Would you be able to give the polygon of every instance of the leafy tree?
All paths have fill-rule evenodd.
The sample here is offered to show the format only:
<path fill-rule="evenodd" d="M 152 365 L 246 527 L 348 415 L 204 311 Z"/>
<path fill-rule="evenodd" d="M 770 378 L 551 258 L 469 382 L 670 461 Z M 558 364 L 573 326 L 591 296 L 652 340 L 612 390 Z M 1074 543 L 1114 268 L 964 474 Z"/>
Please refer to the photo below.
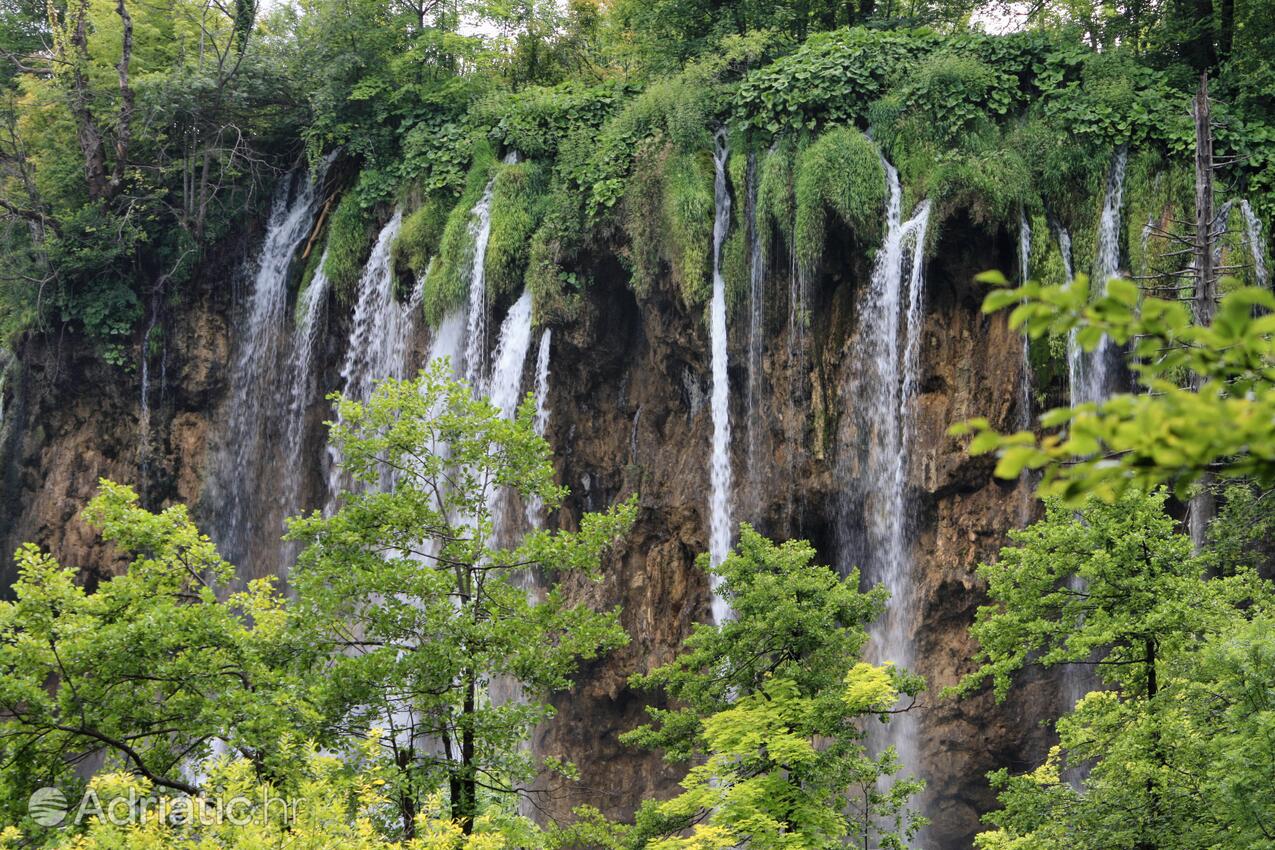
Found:
<path fill-rule="evenodd" d="M 266 776 L 285 773 L 287 740 L 305 736 L 318 718 L 297 696 L 302 689 L 287 670 L 306 651 L 289 640 L 289 614 L 268 580 L 253 581 L 244 592 L 228 593 L 233 570 L 191 523 L 182 505 L 155 514 L 142 509 L 130 488 L 105 481 L 85 512 L 85 519 L 132 559 L 123 573 L 102 582 L 92 594 L 75 581 L 77 572 L 29 544 L 19 549 L 15 602 L 0 603 L 0 783 L 6 820 L 15 824 L 25 813 L 26 796 L 44 784 L 74 791 L 82 786 L 76 770 L 99 764 L 140 777 L 157 788 L 193 793 L 199 784 L 185 770 L 210 755 L 215 739 L 246 758 Z"/>
<path fill-rule="evenodd" d="M 1088 280 L 1082 276 L 1064 286 L 1045 286 L 1032 282 L 1018 288 L 993 291 L 984 302 L 984 312 L 992 312 L 1017 303 L 1009 322 L 1034 338 L 1046 333 L 1064 338 L 1073 331 L 1085 350 L 1093 350 L 1105 335 L 1119 345 L 1130 344 L 1131 367 L 1147 392 L 1116 394 L 1106 401 L 1050 410 L 1039 418 L 1047 433 L 1038 441 L 1030 431 L 1001 436 L 983 418 L 953 425 L 950 433 L 975 435 L 969 446 L 971 455 L 999 451 L 996 475 L 1013 479 L 1024 469 L 1043 470 L 1039 493 L 1079 505 L 1092 494 L 1111 499 L 1125 491 L 1169 484 L 1183 495 L 1208 471 L 1223 477 L 1245 476 L 1262 487 L 1275 482 L 1275 343 L 1275 294 L 1256 288 L 1237 289 L 1223 296 L 1211 325 L 1195 325 L 1187 303 L 1140 296 L 1135 284 L 1112 279 L 1103 295 L 1089 302 Z M 1183 374 L 1197 375 L 1198 391 L 1182 385 Z M 984 279 L 1003 284 L 1004 278 L 995 272 Z"/>
<path fill-rule="evenodd" d="M 857 571 L 841 579 L 834 571 L 813 564 L 814 550 L 803 541 L 775 545 L 744 524 L 737 550 L 710 572 L 721 580 L 718 591 L 730 605 L 734 616 L 719 625 L 697 624 L 682 654 L 669 663 L 632 679 L 638 687 L 661 689 L 678 708 L 647 708 L 653 721 L 624 735 L 626 742 L 661 749 L 670 762 L 694 761 L 679 795 L 663 803 L 644 803 L 630 843 L 665 850 L 737 847 L 842 847 L 848 838 L 867 847 L 874 838 L 881 847 L 903 847 L 925 821 L 905 807 L 923 785 L 913 778 L 887 782 L 900 768 L 892 750 L 873 758 L 864 749 L 862 723 L 887 718 L 902 693 L 912 697 L 923 687 L 920 678 L 889 665 L 852 664 L 867 640 L 866 625 L 881 614 L 886 598 L 882 587 L 860 594 Z"/>
<path fill-rule="evenodd" d="M 196 846 L 235 849 L 290 846 L 342 850 L 496 850 L 507 847 L 539 848 L 545 841 L 530 820 L 493 811 L 484 813 L 469 834 L 448 816 L 440 797 L 431 798 L 417 820 L 417 837 L 406 842 L 391 842 L 385 837 L 383 814 L 390 805 L 386 768 L 376 760 L 377 740 L 373 735 L 344 758 L 309 750 L 299 753 L 295 781 L 286 788 L 262 781 L 248 760 L 222 760 L 210 766 L 206 793 L 196 797 L 177 796 L 131 774 L 105 773 L 94 777 L 84 798 L 70 801 L 67 822 L 47 847 L 83 850 L 114 850 L 140 847 L 167 850 Z M 11 826 L 0 831 L 0 847 L 7 849 L 27 846 L 22 830 Z M 149 801 L 140 811 L 134 804 L 139 799 Z"/>
<path fill-rule="evenodd" d="M 1243 739 L 1271 721 L 1265 698 L 1255 690 L 1271 675 L 1259 665 L 1270 658 L 1269 640 L 1254 645 L 1255 630 L 1271 616 L 1272 590 L 1248 568 L 1210 580 L 1207 557 L 1193 557 L 1191 543 L 1164 512 L 1165 492 L 1147 496 L 1129 489 L 1113 504 L 1090 502 L 1078 513 L 1059 501 L 1049 502 L 1044 520 L 1010 535 L 1014 544 L 1002 550 L 997 563 L 979 566 L 992 603 L 979 609 L 972 633 L 979 642 L 978 669 L 964 678 L 956 691 L 969 694 L 989 678 L 1002 699 L 1015 678 L 1028 666 L 1092 665 L 1102 683 L 1057 724 L 1061 743 L 1042 767 L 1021 777 L 1002 770 L 991 775 L 1003 808 L 986 816 L 993 829 L 978 838 L 979 848 L 1131 848 L 1261 847 L 1260 823 L 1275 812 L 1266 796 L 1251 796 L 1237 787 L 1270 787 L 1270 763 L 1252 763 L 1228 780 L 1227 775 L 1253 744 Z M 1073 785 L 1062 780 L 1083 766 L 1091 769 Z"/>
<path fill-rule="evenodd" d="M 470 832 L 487 799 L 510 799 L 536 772 L 531 756 L 519 747 L 533 726 L 551 715 L 547 693 L 568 687 L 578 664 L 627 642 L 616 611 L 601 613 L 568 602 L 552 578 L 573 573 L 594 580 L 603 554 L 631 526 L 637 505 L 630 500 L 603 514 L 584 514 L 576 532 L 534 531 L 510 543 L 501 520 L 506 497 L 539 498 L 552 509 L 566 493 L 554 483 L 548 445 L 533 429 L 534 407 L 529 400 L 511 422 L 463 383 L 451 380 L 448 366 L 442 362 L 412 381 L 382 381 L 366 404 L 341 398 L 331 440 L 356 484 L 335 514 L 294 519 L 288 536 L 307 544 L 294 573 L 298 623 L 304 624 L 308 640 L 331 654 L 315 696 L 347 740 L 375 725 L 385 730 L 382 746 L 396 770 L 392 793 L 404 834 L 410 836 L 427 797 L 438 787 L 446 787 L 451 817 Z M 525 577 L 536 570 L 551 580 L 540 599 L 529 598 Z M 496 688 L 520 690 L 522 698 L 497 699 Z M 570 766 L 551 760 L 549 767 L 571 772 Z"/>

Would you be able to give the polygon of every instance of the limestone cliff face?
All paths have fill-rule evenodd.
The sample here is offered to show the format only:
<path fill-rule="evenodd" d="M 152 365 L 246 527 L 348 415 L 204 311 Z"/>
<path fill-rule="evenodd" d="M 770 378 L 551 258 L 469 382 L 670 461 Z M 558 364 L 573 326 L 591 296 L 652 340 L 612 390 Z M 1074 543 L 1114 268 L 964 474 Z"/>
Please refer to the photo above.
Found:
<path fill-rule="evenodd" d="M 618 735 L 641 721 L 648 697 L 627 687 L 628 675 L 671 659 L 694 622 L 709 618 L 709 585 L 694 560 L 708 545 L 709 347 L 703 313 L 685 308 L 671 281 L 639 300 L 625 285 L 619 265 L 608 259 L 573 320 L 554 328 L 549 433 L 558 473 L 572 494 L 549 523 L 572 528 L 581 515 L 637 491 L 642 511 L 632 535 L 608 562 L 602 583 L 573 585 L 570 592 L 605 607 L 620 604 L 632 644 L 584 671 L 574 692 L 557 696 L 558 716 L 535 733 L 537 751 L 564 755 L 582 768 L 580 782 L 546 785 L 538 802 L 545 814 L 560 815 L 586 800 L 613 815 L 627 815 L 644 796 L 671 794 L 681 771 L 619 744 Z M 1033 680 L 1013 701 L 998 707 L 986 695 L 957 703 L 937 695 L 967 669 L 973 649 L 967 630 L 982 596 L 973 572 L 1031 507 L 1021 489 L 992 479 L 990 461 L 969 459 L 944 432 L 952 421 L 979 414 L 1006 428 L 1018 422 L 1021 340 L 1007 329 L 1003 315 L 984 317 L 976 272 L 1013 266 L 1009 237 L 991 238 L 959 222 L 948 222 L 929 263 L 909 487 L 914 510 L 912 555 L 917 565 L 916 665 L 932 684 L 917 709 L 933 847 L 968 848 L 979 814 L 993 804 L 983 773 L 996 766 L 1023 767 L 1049 743 L 1038 725 L 1056 701 L 1052 683 Z M 845 565 L 844 541 L 855 512 L 842 454 L 857 441 L 849 382 L 859 293 L 871 274 L 867 260 L 836 244 L 809 292 L 810 325 L 793 341 L 782 275 L 769 280 L 761 370 L 751 411 L 746 400 L 748 316 L 737 309 L 730 318 L 735 521 L 749 521 L 770 537 L 809 537 L 827 565 Z M 102 476 L 138 482 L 140 433 L 137 377 L 99 363 L 78 340 L 30 339 L 21 354 L 25 367 L 10 405 L 0 539 L 10 551 L 19 540 L 35 540 L 68 562 L 102 575 L 113 569 L 112 557 L 75 518 Z M 225 281 L 227 267 L 206 277 L 196 298 L 167 317 L 165 369 L 150 422 L 145 481 L 147 499 L 154 507 L 177 500 L 198 503 L 207 475 L 209 443 L 225 416 L 227 364 L 234 353 L 234 304 Z M 340 356 L 333 332 L 324 348 L 323 392 L 333 389 Z M 322 481 L 319 412 L 315 411 L 310 479 Z"/>

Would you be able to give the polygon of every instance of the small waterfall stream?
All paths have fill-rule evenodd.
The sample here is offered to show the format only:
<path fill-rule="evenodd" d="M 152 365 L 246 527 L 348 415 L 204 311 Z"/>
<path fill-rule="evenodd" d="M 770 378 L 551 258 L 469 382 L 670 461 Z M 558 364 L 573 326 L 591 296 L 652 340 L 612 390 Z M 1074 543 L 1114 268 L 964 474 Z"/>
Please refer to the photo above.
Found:
<path fill-rule="evenodd" d="M 494 177 L 488 184 L 482 196 L 471 212 L 469 231 L 473 245 L 468 293 L 468 301 L 464 371 L 465 378 L 477 392 L 482 385 L 485 374 L 487 306 L 485 276 L 485 254 L 490 235 L 490 219 Z"/>
<path fill-rule="evenodd" d="M 357 283 L 355 307 L 345 348 L 346 354 L 340 370 L 342 394 L 347 398 L 365 400 L 370 396 L 376 381 L 389 377 L 401 379 L 407 376 L 410 367 L 407 361 L 413 335 L 419 323 L 422 284 L 418 283 L 408 301 L 400 302 L 396 297 L 391 255 L 391 248 L 401 226 L 402 210 L 397 210 L 380 232 Z M 348 482 L 340 467 L 340 452 L 334 445 L 327 447 L 328 469 L 327 504 L 332 507 L 339 492 Z"/>
<path fill-rule="evenodd" d="M 1028 430 L 1032 425 L 1032 371 L 1030 359 L 1030 341 L 1026 334 L 1022 334 L 1022 373 L 1019 388 L 1019 428 Z M 1032 230 L 1025 211 L 1020 210 L 1018 257 L 1020 284 L 1025 285 L 1030 278 L 1030 269 Z"/>
<path fill-rule="evenodd" d="M 1107 281 L 1120 272 L 1120 257 L 1121 215 L 1128 149 L 1121 145 L 1115 152 L 1108 176 L 1103 205 L 1099 221 L 1098 242 L 1093 275 L 1092 290 L 1095 295 L 1105 294 Z M 1116 353 L 1109 339 L 1104 335 L 1093 352 L 1076 351 L 1081 389 L 1078 400 L 1074 384 L 1072 391 L 1073 401 L 1100 402 L 1108 397 L 1112 388 L 1112 366 Z M 1069 340 L 1069 364 L 1071 359 L 1071 350 L 1079 348 L 1074 331 Z"/>
<path fill-rule="evenodd" d="M 888 190 L 884 239 L 877 253 L 869 287 L 861 296 L 859 335 L 851 354 L 854 364 L 844 405 L 854 412 L 855 433 L 842 448 L 839 476 L 850 483 L 839 520 L 843 570 L 861 565 L 867 584 L 882 583 L 892 597 L 884 615 L 873 627 L 869 652 L 873 661 L 908 667 L 914 662 L 912 634 L 918 619 L 910 538 L 910 509 L 907 494 L 908 461 L 913 434 L 912 404 L 919 388 L 921 339 L 924 315 L 924 248 L 930 217 L 930 202 L 920 202 L 910 219 L 902 220 L 902 190 L 896 169 L 884 161 Z M 918 773 L 917 723 L 914 714 L 899 714 L 885 727 L 872 726 L 870 733 L 874 749 L 894 746 L 907 773 Z"/>
<path fill-rule="evenodd" d="M 1253 275 L 1254 283 L 1263 288 L 1267 286 L 1269 281 L 1262 235 L 1262 223 L 1248 200 L 1243 198 L 1240 203 L 1240 208 L 1245 226 L 1245 240 L 1249 249 L 1253 266 Z"/>
<path fill-rule="evenodd" d="M 224 556 L 251 577 L 278 573 L 284 564 L 253 564 L 253 538 L 268 534 L 277 543 L 287 495 L 279 492 L 275 471 L 282 459 L 277 456 L 277 435 L 270 433 L 279 418 L 273 415 L 275 400 L 289 392 L 279 384 L 289 373 L 284 360 L 290 350 L 287 311 L 289 274 L 296 252 L 311 231 L 321 198 L 320 190 L 330 157 L 317 166 L 312 176 L 293 174 L 283 179 L 274 197 L 241 328 L 238 354 L 231 367 L 227 427 L 217 447 L 205 502 L 211 505 L 210 531 Z"/>
<path fill-rule="evenodd" d="M 718 134 L 715 155 L 715 216 L 713 232 L 713 281 L 710 315 L 711 358 L 712 380 L 711 407 L 713 434 L 710 467 L 710 560 L 714 565 L 722 563 L 729 551 L 732 538 L 729 391 L 725 283 L 721 268 L 721 255 L 730 221 L 730 200 L 726 171 L 729 150 L 723 132 Z M 713 577 L 712 611 L 714 622 L 721 623 L 730 617 L 730 609 L 718 592 L 719 578 Z"/>
<path fill-rule="evenodd" d="M 328 256 L 325 249 L 310 283 L 299 296 L 295 312 L 296 319 L 292 337 L 291 383 L 288 407 L 287 446 L 287 463 L 284 470 L 284 492 L 289 501 L 287 513 L 294 514 L 304 510 L 303 491 L 306 466 L 304 456 L 307 412 L 317 393 L 317 376 L 315 372 L 315 351 L 330 287 L 324 267 Z"/>
<path fill-rule="evenodd" d="M 534 431 L 540 437 L 546 436 L 550 415 L 548 398 L 550 370 L 551 328 L 545 328 L 541 334 L 536 361 L 534 397 L 535 403 Z M 526 504 L 525 511 L 528 526 L 534 529 L 542 526 L 544 520 L 543 513 L 543 501 L 537 496 L 533 496 Z"/>

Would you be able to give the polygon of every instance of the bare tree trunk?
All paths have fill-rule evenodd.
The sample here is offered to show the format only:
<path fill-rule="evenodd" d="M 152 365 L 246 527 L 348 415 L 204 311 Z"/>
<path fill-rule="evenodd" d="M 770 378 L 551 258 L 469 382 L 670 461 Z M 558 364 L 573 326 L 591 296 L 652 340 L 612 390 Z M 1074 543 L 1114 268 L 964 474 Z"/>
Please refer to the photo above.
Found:
<path fill-rule="evenodd" d="M 113 189 L 117 191 L 122 184 L 128 160 L 128 152 L 131 139 L 131 130 L 134 108 L 134 95 L 129 82 L 130 63 L 133 46 L 133 22 L 124 0 L 117 0 L 116 10 L 122 25 L 121 48 L 121 58 L 117 68 L 120 94 L 121 100 L 115 137 L 115 162 L 111 184 Z"/>
<path fill-rule="evenodd" d="M 87 40 L 87 0 L 81 0 L 76 6 L 74 12 L 75 17 L 70 40 L 74 55 L 67 60 L 72 69 L 71 74 L 72 89 L 68 94 L 68 105 L 76 125 L 77 138 L 84 161 L 86 184 L 90 199 L 97 200 L 106 197 L 108 189 L 105 148 L 103 137 L 90 111 L 91 96 L 89 90 L 89 83 L 84 73 L 84 66 L 89 60 Z"/>
<path fill-rule="evenodd" d="M 1192 306 L 1195 322 L 1202 326 L 1211 324 L 1216 309 L 1217 289 L 1217 273 L 1214 263 L 1213 151 L 1211 129 L 1211 113 L 1208 92 L 1208 77 L 1206 72 L 1201 75 L 1200 88 L 1192 104 L 1196 138 L 1195 165 L 1195 236 L 1194 240 L 1195 288 Z M 1190 500 L 1188 526 L 1194 549 L 1198 552 L 1206 543 L 1207 526 L 1216 514 L 1216 501 L 1212 491 L 1212 476 L 1206 473 L 1199 481 L 1199 489 Z M 1194 373 L 1190 378 L 1192 388 L 1198 391 L 1201 387 L 1201 377 Z"/>

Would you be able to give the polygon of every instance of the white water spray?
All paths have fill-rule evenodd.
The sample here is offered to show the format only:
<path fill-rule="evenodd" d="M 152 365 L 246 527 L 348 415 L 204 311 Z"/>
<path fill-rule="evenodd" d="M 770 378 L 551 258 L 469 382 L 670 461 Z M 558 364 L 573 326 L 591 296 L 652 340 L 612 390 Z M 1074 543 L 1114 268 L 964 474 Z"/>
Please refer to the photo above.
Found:
<path fill-rule="evenodd" d="M 845 450 L 861 453 L 857 465 L 842 472 L 848 478 L 857 475 L 862 515 L 843 515 L 841 525 L 847 536 L 861 522 L 862 540 L 843 540 L 847 569 L 861 556 L 869 582 L 884 584 L 892 596 L 885 613 L 872 630 L 872 653 L 876 663 L 892 662 L 904 668 L 913 664 L 912 634 L 916 626 L 913 567 L 909 538 L 909 507 L 906 490 L 909 452 L 913 434 L 911 407 L 919 388 L 921 335 L 924 315 L 923 255 L 931 204 L 922 201 L 909 221 L 901 221 L 902 191 L 897 172 L 887 161 L 885 165 L 888 187 L 885 235 L 874 264 L 871 283 L 860 304 L 861 326 L 854 356 L 856 365 L 848 405 L 856 411 L 858 436 Z M 916 774 L 918 757 L 916 720 L 912 714 L 900 714 L 887 727 L 871 729 L 877 748 L 893 745 L 907 770 Z M 853 510 L 848 501 L 843 510 Z"/>
<path fill-rule="evenodd" d="M 1121 214 L 1128 150 L 1122 145 L 1115 152 L 1109 174 L 1098 230 L 1098 245 L 1093 278 L 1093 293 L 1099 296 L 1105 294 L 1108 280 L 1120 272 L 1120 248 Z M 1080 365 L 1081 391 L 1079 401 L 1092 402 L 1103 402 L 1111 393 L 1111 367 L 1115 354 L 1110 340 L 1105 334 L 1091 353 L 1077 352 Z M 1074 331 L 1069 338 L 1069 349 L 1079 347 Z M 1071 393 L 1075 402 L 1077 393 L 1074 385 Z"/>
<path fill-rule="evenodd" d="M 541 333 L 536 362 L 535 387 L 535 409 L 534 430 L 537 436 L 545 437 L 550 417 L 550 410 L 548 400 L 550 369 L 551 329 L 545 328 Z M 525 509 L 528 525 L 533 528 L 540 528 L 543 522 L 543 500 L 533 495 L 528 501 Z"/>
<path fill-rule="evenodd" d="M 1269 280 L 1262 234 L 1262 223 L 1248 200 L 1244 199 L 1240 203 L 1240 208 L 1245 226 L 1245 238 L 1252 259 L 1254 283 L 1259 286 L 1265 288 L 1268 284 Z"/>
<path fill-rule="evenodd" d="M 710 465 L 710 559 L 713 565 L 719 564 L 727 557 L 731 544 L 731 486 L 729 392 L 725 284 L 721 268 L 721 255 L 730 219 L 730 199 L 726 175 L 726 167 L 729 154 L 724 133 L 718 133 L 715 155 L 715 216 L 713 234 L 713 282 L 710 317 L 712 386 L 711 403 L 713 435 Z M 725 622 L 730 616 L 730 608 L 718 592 L 720 578 L 713 576 L 712 612 L 715 624 Z"/>
<path fill-rule="evenodd" d="M 346 345 L 346 355 L 340 370 L 342 394 L 347 398 L 363 401 L 369 398 L 376 382 L 386 378 L 404 379 L 409 369 L 407 361 L 413 335 L 418 323 L 423 288 L 419 281 L 407 303 L 402 303 L 396 298 L 391 249 L 401 226 L 402 214 L 397 209 L 390 220 L 381 230 L 361 274 L 356 290 L 356 304 Z M 334 445 L 328 445 L 328 506 L 334 508 L 334 501 L 346 482 L 340 466 L 340 452 Z"/>
<path fill-rule="evenodd" d="M 280 394 L 289 392 L 279 382 L 288 372 L 284 359 L 289 349 L 287 309 L 289 274 L 296 252 L 311 231 L 321 197 L 321 187 L 330 156 L 317 167 L 312 177 L 290 175 L 282 181 L 274 197 L 241 328 L 239 349 L 231 370 L 227 431 L 220 439 L 208 496 L 215 513 L 209 524 L 215 541 L 224 555 L 250 578 L 270 574 L 282 569 L 285 564 L 253 564 L 251 558 L 263 546 L 254 546 L 252 538 L 259 532 L 269 536 L 269 545 L 276 545 L 280 529 L 275 528 L 293 495 L 281 493 L 275 478 L 275 464 L 281 462 L 268 431 L 277 418 L 271 415 Z"/>

